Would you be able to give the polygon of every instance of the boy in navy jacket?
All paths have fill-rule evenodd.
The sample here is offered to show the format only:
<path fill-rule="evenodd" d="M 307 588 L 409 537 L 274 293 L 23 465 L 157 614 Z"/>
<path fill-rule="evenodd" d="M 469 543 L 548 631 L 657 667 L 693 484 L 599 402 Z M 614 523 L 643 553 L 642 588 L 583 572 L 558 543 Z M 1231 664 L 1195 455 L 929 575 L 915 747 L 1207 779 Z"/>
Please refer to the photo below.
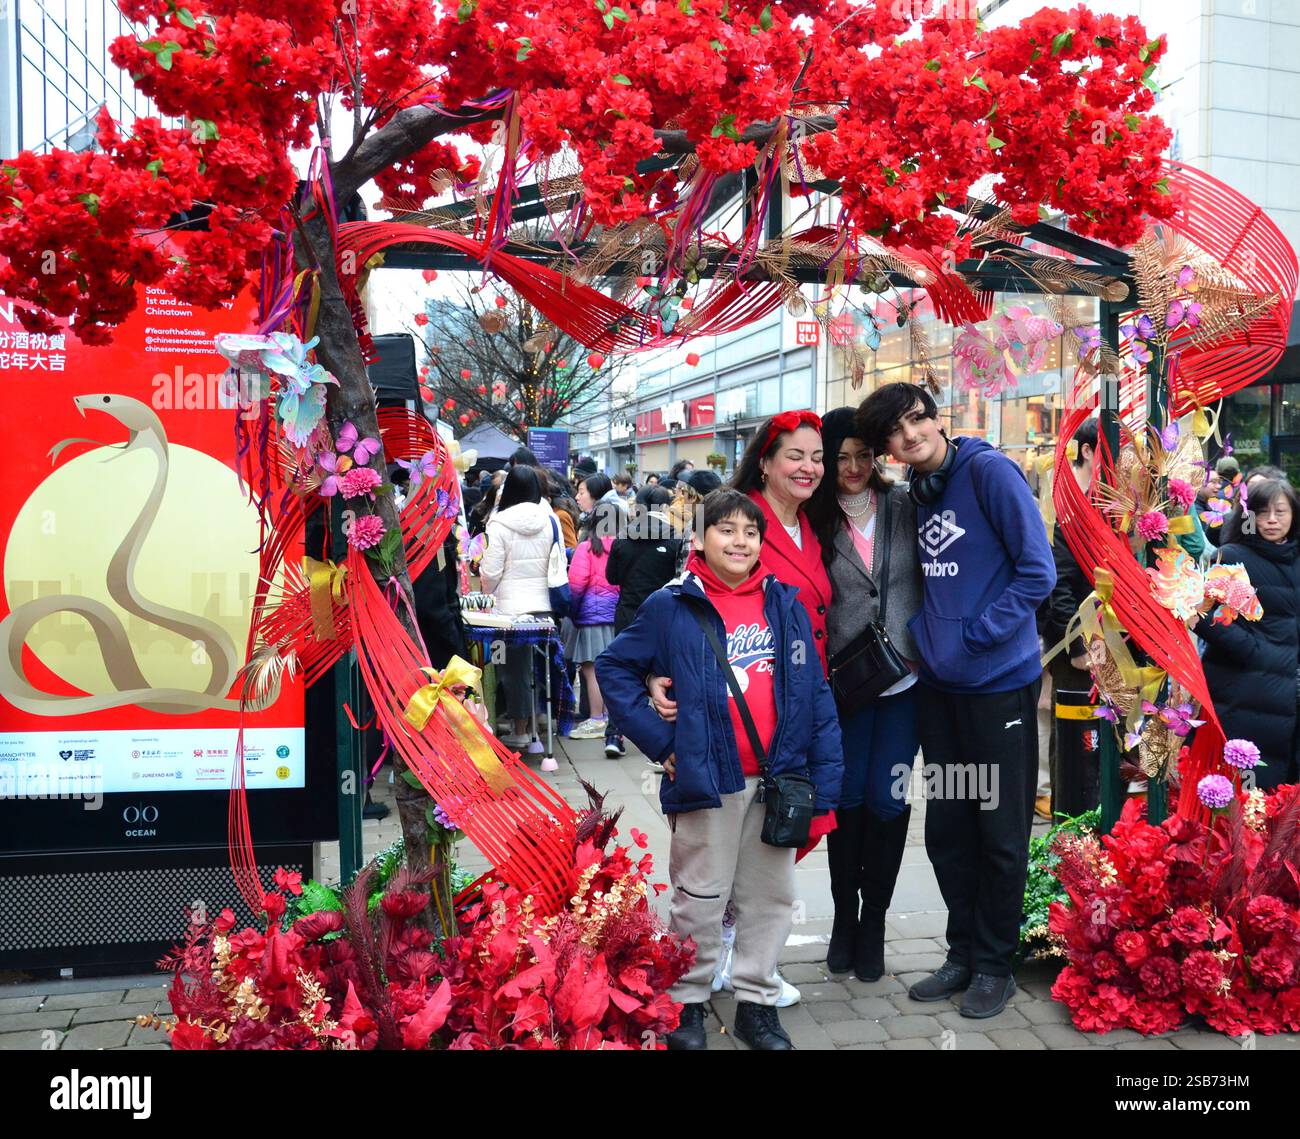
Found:
<path fill-rule="evenodd" d="M 693 554 L 681 578 L 648 597 L 635 619 L 596 660 L 598 682 L 615 719 L 644 753 L 665 766 L 659 799 L 673 829 L 669 874 L 673 889 L 669 922 L 675 933 L 696 940 L 696 962 L 670 994 L 684 1005 L 680 1027 L 668 1038 L 669 1049 L 705 1049 L 704 1010 L 721 952 L 721 922 L 728 897 L 735 902 L 737 926 L 732 978 L 738 999 L 735 1032 L 745 1042 L 764 1051 L 793 1048 L 778 1019 L 776 966 L 792 925 L 795 850 L 764 845 L 760 838 L 765 806 L 758 800 L 759 762 L 718 661 L 696 614 L 714 624 L 750 711 L 772 775 L 803 773 L 815 782 L 818 810 L 835 808 L 843 772 L 841 742 L 834 701 L 821 666 L 808 617 L 794 590 L 757 568 L 765 522 L 762 511 L 744 493 L 722 488 L 705 497 Z M 670 676 L 679 711 L 674 724 L 661 720 L 647 701 L 647 676 Z"/>
<path fill-rule="evenodd" d="M 910 988 L 913 999 L 937 1002 L 965 989 L 961 1014 L 981 1019 L 1000 1013 L 1015 990 L 1011 967 L 1018 943 L 1038 768 L 1037 706 L 1042 670 L 1035 614 L 1055 583 L 1056 574 L 1045 525 L 1024 476 L 1013 462 L 979 438 L 948 439 L 939 427 L 934 399 L 918 384 L 886 384 L 865 400 L 857 413 L 858 432 L 878 453 L 885 450 L 910 467 L 910 492 L 917 505 L 918 536 L 924 585 L 923 607 L 910 623 L 920 654 L 918 714 L 927 783 L 926 847 L 948 910 L 948 960 L 940 970 Z"/>

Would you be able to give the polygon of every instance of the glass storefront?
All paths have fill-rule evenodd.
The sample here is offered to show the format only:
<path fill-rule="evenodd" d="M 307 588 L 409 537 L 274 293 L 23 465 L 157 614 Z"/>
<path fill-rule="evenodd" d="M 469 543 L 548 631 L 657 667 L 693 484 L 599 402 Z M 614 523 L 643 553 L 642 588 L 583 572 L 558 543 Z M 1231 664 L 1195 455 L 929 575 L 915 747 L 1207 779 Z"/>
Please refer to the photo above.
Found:
<path fill-rule="evenodd" d="M 979 436 L 989 439 L 1023 466 L 1054 445 L 1063 413 L 1063 393 L 1077 366 L 1076 338 L 1068 331 L 1050 343 L 1036 373 L 1020 377 L 1017 388 L 993 399 L 963 389 L 954 382 L 953 344 L 958 330 L 931 315 L 919 317 L 928 343 L 929 364 L 941 391 L 936 397 L 943 426 L 950 434 Z M 832 352 L 832 375 L 826 387 L 826 408 L 857 403 L 882 385 L 897 381 L 922 382 L 921 363 L 909 329 L 898 327 L 891 304 L 881 298 L 875 309 L 881 332 L 879 348 L 868 356 L 868 369 L 863 385 L 853 389 L 847 375 L 851 366 L 846 353 Z M 998 294 L 992 309 L 994 319 L 1011 308 L 1024 307 L 1039 316 L 1057 318 L 1063 306 L 1066 321 L 1079 324 L 1096 324 L 1099 304 L 1094 297 L 1049 298 L 1014 294 Z M 907 305 L 925 294 L 903 292 L 902 303 Z"/>

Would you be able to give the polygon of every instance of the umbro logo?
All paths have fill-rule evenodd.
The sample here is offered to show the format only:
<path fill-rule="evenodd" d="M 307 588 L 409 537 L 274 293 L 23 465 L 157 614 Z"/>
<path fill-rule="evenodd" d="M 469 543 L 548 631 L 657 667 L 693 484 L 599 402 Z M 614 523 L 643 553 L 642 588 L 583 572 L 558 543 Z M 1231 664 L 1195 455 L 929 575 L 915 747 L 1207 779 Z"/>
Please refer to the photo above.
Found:
<path fill-rule="evenodd" d="M 922 550 L 932 557 L 937 557 L 947 549 L 951 544 L 964 535 L 966 531 L 955 523 L 955 511 L 947 510 L 939 514 L 932 515 L 919 529 L 919 540 Z"/>

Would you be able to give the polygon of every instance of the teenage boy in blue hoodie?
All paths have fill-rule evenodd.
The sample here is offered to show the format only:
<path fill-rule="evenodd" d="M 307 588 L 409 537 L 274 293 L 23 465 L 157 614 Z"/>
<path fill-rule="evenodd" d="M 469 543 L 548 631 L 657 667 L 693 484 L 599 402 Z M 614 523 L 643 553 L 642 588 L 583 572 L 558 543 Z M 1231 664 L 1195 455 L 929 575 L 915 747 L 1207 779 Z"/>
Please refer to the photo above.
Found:
<path fill-rule="evenodd" d="M 779 1021 L 777 964 L 792 925 L 795 849 L 765 845 L 760 838 L 766 806 L 758 800 L 759 759 L 700 617 L 713 625 L 750 712 L 771 775 L 804 774 L 815 782 L 818 811 L 835 808 L 844 771 L 836 708 L 820 662 L 809 618 L 795 591 L 758 567 L 766 517 L 747 494 L 720 488 L 705 496 L 685 573 L 646 599 L 633 621 L 595 661 L 598 683 L 615 720 L 646 755 L 664 766 L 659 800 L 672 829 L 669 876 L 673 888 L 669 923 L 676 934 L 696 940 L 696 962 L 670 993 L 684 1005 L 679 1027 L 667 1040 L 670 1050 L 705 1049 L 704 1011 L 721 952 L 722 915 L 729 897 L 735 902 L 736 934 L 732 979 L 737 996 L 735 1035 L 760 1051 L 794 1048 Z M 647 701 L 647 677 L 669 675 L 679 710 L 674 723 L 662 720 Z"/>
<path fill-rule="evenodd" d="M 1055 584 L 1056 573 L 1045 526 L 1023 474 L 1013 462 L 979 438 L 948 439 L 939 425 L 936 402 L 919 384 L 895 383 L 883 386 L 862 403 L 857 414 L 858 433 L 871 447 L 909 465 L 909 490 L 916 504 L 924 593 L 923 607 L 910 623 L 920 654 L 918 714 L 927 781 L 926 847 L 948 910 L 948 960 L 938 971 L 912 986 L 909 994 L 918 1001 L 941 1001 L 965 989 L 960 1012 L 975 1019 L 998 1015 L 1016 990 L 1011 968 L 1018 942 L 1038 770 L 1037 707 L 1042 670 L 1035 612 Z"/>

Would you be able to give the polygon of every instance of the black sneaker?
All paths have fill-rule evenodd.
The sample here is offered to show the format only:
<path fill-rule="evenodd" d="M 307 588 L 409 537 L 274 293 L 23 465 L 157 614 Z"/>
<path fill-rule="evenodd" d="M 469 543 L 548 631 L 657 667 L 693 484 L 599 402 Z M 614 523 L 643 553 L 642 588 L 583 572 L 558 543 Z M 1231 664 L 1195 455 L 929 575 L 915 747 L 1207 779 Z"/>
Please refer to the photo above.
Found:
<path fill-rule="evenodd" d="M 794 1045 L 781 1025 L 776 1007 L 747 1002 L 737 1002 L 733 1035 L 754 1050 L 795 1050 Z"/>
<path fill-rule="evenodd" d="M 1016 991 L 1015 979 L 1011 976 L 1001 977 L 976 972 L 971 978 L 968 989 L 961 1003 L 960 1010 L 962 1016 L 971 1018 L 982 1019 L 994 1017 L 1005 1009 L 1010 998 Z"/>
<path fill-rule="evenodd" d="M 620 734 L 606 737 L 604 750 L 605 756 L 611 758 L 624 756 L 626 752 L 623 738 Z"/>
<path fill-rule="evenodd" d="M 911 999 L 924 1002 L 933 1002 L 946 999 L 955 993 L 966 988 L 971 983 L 971 973 L 968 967 L 960 965 L 949 960 L 935 972 L 913 985 L 908 992 Z"/>
<path fill-rule="evenodd" d="M 705 1003 L 688 1003 L 683 1005 L 678 1027 L 666 1037 L 667 1050 L 707 1050 L 705 1023 Z"/>

